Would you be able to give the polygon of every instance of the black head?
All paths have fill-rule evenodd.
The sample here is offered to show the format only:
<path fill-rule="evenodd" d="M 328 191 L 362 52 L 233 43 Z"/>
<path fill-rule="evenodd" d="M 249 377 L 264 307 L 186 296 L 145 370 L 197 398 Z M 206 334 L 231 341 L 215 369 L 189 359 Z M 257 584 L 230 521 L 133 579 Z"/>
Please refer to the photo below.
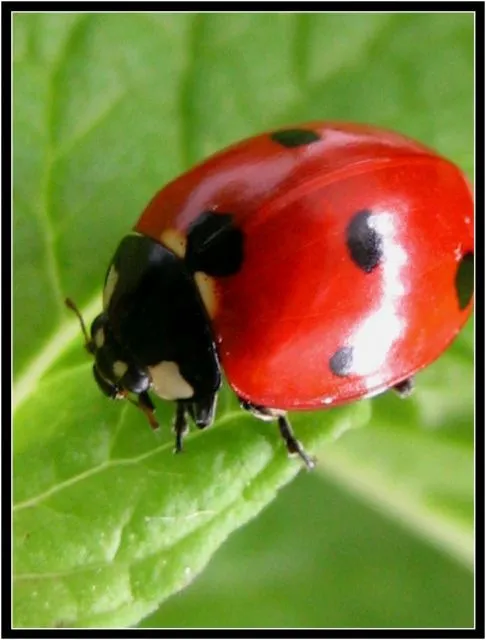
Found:
<path fill-rule="evenodd" d="M 93 371 L 96 382 L 103 393 L 110 398 L 126 398 L 134 402 L 131 396 L 138 396 L 136 403 L 147 413 L 153 427 L 153 406 L 148 395 L 149 389 L 162 398 L 182 404 L 198 426 L 203 427 L 212 422 L 217 392 L 221 384 L 221 376 L 210 324 L 192 274 L 183 261 L 155 240 L 139 234 L 130 234 L 122 240 L 108 269 L 103 292 L 103 312 L 93 321 L 89 337 L 80 314 L 72 301 L 65 301 L 77 314 L 84 332 L 87 350 L 95 359 Z"/>
<path fill-rule="evenodd" d="M 129 353 L 118 343 L 111 330 L 107 316 L 103 313 L 96 317 L 91 326 L 91 336 L 87 333 L 83 318 L 77 307 L 70 299 L 66 299 L 66 305 L 75 312 L 80 322 L 85 339 L 85 349 L 96 359 L 93 368 L 93 375 L 98 387 L 104 395 L 112 399 L 128 399 L 145 413 L 153 429 L 158 428 L 158 424 L 154 416 L 154 406 L 147 392 L 150 387 L 150 378 L 147 371 L 137 365 Z M 128 394 L 138 395 L 137 401 L 133 400 Z"/>

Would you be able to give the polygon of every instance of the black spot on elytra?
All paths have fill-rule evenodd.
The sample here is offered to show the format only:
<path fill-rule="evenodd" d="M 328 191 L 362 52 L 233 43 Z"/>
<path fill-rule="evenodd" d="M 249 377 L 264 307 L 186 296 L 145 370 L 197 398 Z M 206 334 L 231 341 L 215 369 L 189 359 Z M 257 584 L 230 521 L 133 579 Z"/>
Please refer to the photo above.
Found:
<path fill-rule="evenodd" d="M 455 286 L 459 304 L 461 310 L 465 309 L 469 304 L 473 295 L 474 285 L 474 256 L 473 252 L 467 252 L 461 259 L 458 265 L 455 280 Z"/>
<path fill-rule="evenodd" d="M 336 351 L 330 359 L 329 364 L 331 371 L 336 375 L 342 377 L 348 376 L 352 369 L 354 351 L 352 347 L 343 347 Z"/>
<path fill-rule="evenodd" d="M 229 213 L 216 213 L 208 211 L 201 213 L 195 221 L 189 226 L 185 262 L 192 271 L 201 271 L 211 276 L 219 277 L 233 275 L 240 270 L 243 260 L 243 251 L 244 237 L 242 231 L 234 225 L 234 216 Z"/>
<path fill-rule="evenodd" d="M 383 239 L 381 234 L 372 226 L 373 214 L 367 210 L 362 210 L 355 214 L 348 225 L 346 241 L 349 252 L 353 261 L 360 269 L 366 273 L 371 273 L 381 262 L 383 255 Z"/>
<path fill-rule="evenodd" d="M 270 136 L 271 139 L 285 147 L 291 148 L 306 145 L 320 140 L 321 138 L 317 132 L 303 129 L 287 129 L 274 132 Z"/>

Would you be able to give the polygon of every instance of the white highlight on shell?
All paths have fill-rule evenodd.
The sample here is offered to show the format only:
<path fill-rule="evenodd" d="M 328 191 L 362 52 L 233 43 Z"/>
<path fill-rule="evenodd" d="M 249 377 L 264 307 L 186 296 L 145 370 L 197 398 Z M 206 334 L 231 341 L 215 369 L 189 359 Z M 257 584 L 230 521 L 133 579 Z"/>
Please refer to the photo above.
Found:
<path fill-rule="evenodd" d="M 158 364 L 147 368 L 152 380 L 152 386 L 155 393 L 163 399 L 170 400 L 186 399 L 191 398 L 194 394 L 194 390 L 183 377 L 180 372 L 179 366 L 175 362 L 169 361 L 163 361 Z"/>
<path fill-rule="evenodd" d="M 369 220 L 369 225 L 386 239 L 383 258 L 381 265 L 381 291 L 375 308 L 370 311 L 349 337 L 346 344 L 353 347 L 353 374 L 357 374 L 366 378 L 367 388 L 371 390 L 382 383 L 384 367 L 394 344 L 401 336 L 405 328 L 405 320 L 397 312 L 397 301 L 406 294 L 402 275 L 407 264 L 407 255 L 399 242 L 393 242 L 397 232 L 395 228 L 395 214 L 382 212 L 375 215 Z"/>
<path fill-rule="evenodd" d="M 459 244 L 454 250 L 454 256 L 457 262 L 458 262 L 462 259 L 463 255 L 463 248 L 462 244 Z"/>
<path fill-rule="evenodd" d="M 105 286 L 103 292 L 103 309 L 107 310 L 108 307 L 119 278 L 119 275 L 114 266 L 115 265 L 111 265 L 107 277 Z"/>

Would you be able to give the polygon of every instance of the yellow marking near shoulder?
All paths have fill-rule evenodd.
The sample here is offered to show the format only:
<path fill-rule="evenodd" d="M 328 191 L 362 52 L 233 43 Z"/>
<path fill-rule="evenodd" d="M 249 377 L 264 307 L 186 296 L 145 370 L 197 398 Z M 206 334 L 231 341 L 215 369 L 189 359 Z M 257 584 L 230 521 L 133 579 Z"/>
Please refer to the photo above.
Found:
<path fill-rule="evenodd" d="M 160 240 L 163 245 L 167 248 L 171 250 L 174 254 L 183 259 L 185 256 L 186 250 L 187 240 L 183 233 L 175 229 L 172 228 L 164 230 L 160 236 Z"/>
<path fill-rule="evenodd" d="M 214 318 L 217 311 L 217 296 L 215 279 L 203 272 L 198 271 L 194 273 L 194 278 L 207 313 L 210 318 Z"/>
<path fill-rule="evenodd" d="M 152 380 L 152 386 L 155 393 L 163 399 L 170 400 L 186 399 L 194 396 L 194 390 L 182 376 L 178 366 L 175 362 L 169 361 L 163 361 L 156 365 L 147 367 Z"/>

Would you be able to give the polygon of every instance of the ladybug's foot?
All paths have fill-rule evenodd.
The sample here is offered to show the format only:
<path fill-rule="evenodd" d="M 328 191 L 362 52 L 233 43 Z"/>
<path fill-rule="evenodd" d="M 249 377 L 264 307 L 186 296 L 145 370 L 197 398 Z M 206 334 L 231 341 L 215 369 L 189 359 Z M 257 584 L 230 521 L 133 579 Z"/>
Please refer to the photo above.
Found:
<path fill-rule="evenodd" d="M 308 455 L 302 445 L 294 436 L 290 423 L 285 415 L 281 415 L 277 418 L 281 436 L 284 440 L 288 451 L 290 455 L 298 454 L 310 471 L 315 467 L 316 459 Z"/>
<path fill-rule="evenodd" d="M 175 434 L 175 444 L 174 453 L 181 453 L 183 449 L 183 439 L 188 431 L 188 427 L 186 415 L 186 409 L 185 405 L 182 401 L 178 401 L 177 406 L 175 418 L 173 426 L 173 431 Z"/>
<path fill-rule="evenodd" d="M 267 421 L 272 421 L 277 420 L 278 422 L 280 433 L 285 442 L 288 451 L 290 455 L 298 455 L 303 461 L 309 470 L 315 467 L 316 461 L 313 457 L 309 456 L 301 444 L 294 435 L 289 421 L 285 413 L 281 410 L 271 409 L 258 405 L 253 404 L 239 397 L 240 406 L 262 420 Z"/>
<path fill-rule="evenodd" d="M 406 379 L 392 387 L 397 394 L 400 398 L 404 399 L 408 397 L 412 394 L 414 387 L 414 381 L 412 377 Z"/>
<path fill-rule="evenodd" d="M 193 420 L 195 424 L 199 429 L 203 429 L 213 424 L 214 420 L 217 398 L 217 394 L 215 393 L 202 398 L 201 398 L 196 402 L 186 402 L 185 406 L 187 411 Z"/>

